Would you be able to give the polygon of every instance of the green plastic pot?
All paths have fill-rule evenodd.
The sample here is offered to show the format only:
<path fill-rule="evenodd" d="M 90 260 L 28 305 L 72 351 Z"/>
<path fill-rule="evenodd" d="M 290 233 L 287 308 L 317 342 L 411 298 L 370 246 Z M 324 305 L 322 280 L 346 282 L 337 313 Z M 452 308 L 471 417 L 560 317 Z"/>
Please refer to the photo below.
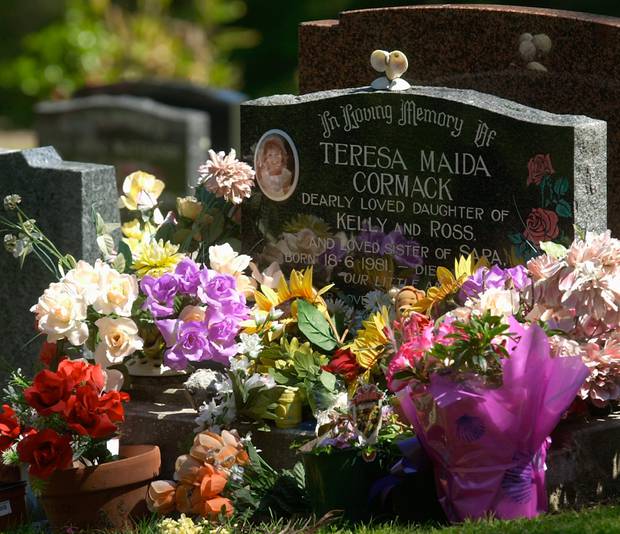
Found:
<path fill-rule="evenodd" d="M 358 449 L 343 449 L 319 454 L 306 453 L 302 455 L 306 476 L 306 487 L 314 513 L 319 517 L 332 510 L 342 510 L 345 518 L 355 521 L 368 520 L 371 515 L 369 500 L 369 492 L 373 483 L 383 475 L 378 461 L 366 462 Z"/>

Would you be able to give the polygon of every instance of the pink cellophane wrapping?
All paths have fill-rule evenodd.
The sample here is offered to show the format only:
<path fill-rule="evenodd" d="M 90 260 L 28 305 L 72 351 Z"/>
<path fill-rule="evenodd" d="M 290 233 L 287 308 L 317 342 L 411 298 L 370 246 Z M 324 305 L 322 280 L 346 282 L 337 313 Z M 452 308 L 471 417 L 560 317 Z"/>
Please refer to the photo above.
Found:
<path fill-rule="evenodd" d="M 429 386 L 414 390 L 410 385 L 399 393 L 402 409 L 414 427 L 417 435 L 433 462 L 439 499 L 448 518 L 454 522 L 491 515 L 503 519 L 535 516 L 547 510 L 547 496 L 545 486 L 545 458 L 550 441 L 548 437 L 575 396 L 589 372 L 579 357 L 552 358 L 546 334 L 539 326 L 526 327 L 511 320 L 510 331 L 521 338 L 506 345 L 511 358 L 503 360 L 503 385 L 495 390 L 473 381 L 456 383 L 446 376 L 433 375 Z"/>

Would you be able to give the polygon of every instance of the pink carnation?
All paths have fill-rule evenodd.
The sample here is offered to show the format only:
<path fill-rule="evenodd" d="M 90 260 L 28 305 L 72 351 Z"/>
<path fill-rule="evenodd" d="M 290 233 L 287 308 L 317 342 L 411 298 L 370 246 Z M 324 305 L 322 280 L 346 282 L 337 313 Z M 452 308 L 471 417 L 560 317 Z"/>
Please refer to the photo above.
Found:
<path fill-rule="evenodd" d="M 590 369 L 590 374 L 584 383 L 580 391 L 581 398 L 586 399 L 596 406 L 603 407 L 610 401 L 620 399 L 620 333 L 614 332 L 602 349 L 595 343 L 589 343 L 582 346 L 584 353 L 582 357 L 585 364 Z"/>
<path fill-rule="evenodd" d="M 199 175 L 199 185 L 204 185 L 208 191 L 212 192 L 218 197 L 222 197 L 226 200 L 234 204 L 239 204 L 246 198 L 250 197 L 255 178 L 255 172 L 249 165 L 236 159 L 236 152 L 233 148 L 227 156 L 224 152 L 215 153 L 213 150 L 208 150 L 210 159 L 198 169 Z"/>

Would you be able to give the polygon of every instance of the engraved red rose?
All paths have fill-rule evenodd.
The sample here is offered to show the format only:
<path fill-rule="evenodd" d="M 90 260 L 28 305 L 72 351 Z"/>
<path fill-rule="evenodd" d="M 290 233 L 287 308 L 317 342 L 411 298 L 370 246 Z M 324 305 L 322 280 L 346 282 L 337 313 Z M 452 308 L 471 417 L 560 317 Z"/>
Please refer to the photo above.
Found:
<path fill-rule="evenodd" d="M 538 154 L 530 159 L 528 163 L 528 172 L 527 185 L 534 184 L 538 185 L 544 176 L 548 176 L 555 173 L 555 171 L 552 165 L 550 155 L 548 154 Z"/>
<path fill-rule="evenodd" d="M 558 215 L 553 211 L 540 208 L 533 208 L 526 219 L 526 228 L 523 233 L 524 237 L 537 245 L 542 241 L 547 241 L 555 239 L 559 235 L 558 220 Z"/>

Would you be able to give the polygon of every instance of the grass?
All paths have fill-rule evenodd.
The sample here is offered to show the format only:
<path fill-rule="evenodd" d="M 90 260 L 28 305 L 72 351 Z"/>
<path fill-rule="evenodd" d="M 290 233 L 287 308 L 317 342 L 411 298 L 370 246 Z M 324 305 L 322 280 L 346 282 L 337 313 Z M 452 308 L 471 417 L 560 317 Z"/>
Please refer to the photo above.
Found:
<path fill-rule="evenodd" d="M 550 514 L 531 520 L 500 521 L 490 520 L 471 522 L 456 526 L 426 525 L 399 525 L 395 524 L 347 526 L 337 522 L 324 526 L 313 524 L 276 522 L 250 526 L 231 528 L 229 533 L 256 534 L 461 534 L 519 534 L 523 533 L 538 534 L 609 534 L 620 533 L 620 505 L 607 505 L 576 511 L 568 511 L 556 514 Z M 122 534 L 157 534 L 158 530 L 154 521 L 150 520 L 140 524 L 132 531 L 126 531 Z M 6 534 L 41 534 L 45 531 L 35 526 L 25 526 L 17 529 L 9 530 Z M 92 531 L 93 534 L 121 534 L 119 531 L 101 530 Z"/>

